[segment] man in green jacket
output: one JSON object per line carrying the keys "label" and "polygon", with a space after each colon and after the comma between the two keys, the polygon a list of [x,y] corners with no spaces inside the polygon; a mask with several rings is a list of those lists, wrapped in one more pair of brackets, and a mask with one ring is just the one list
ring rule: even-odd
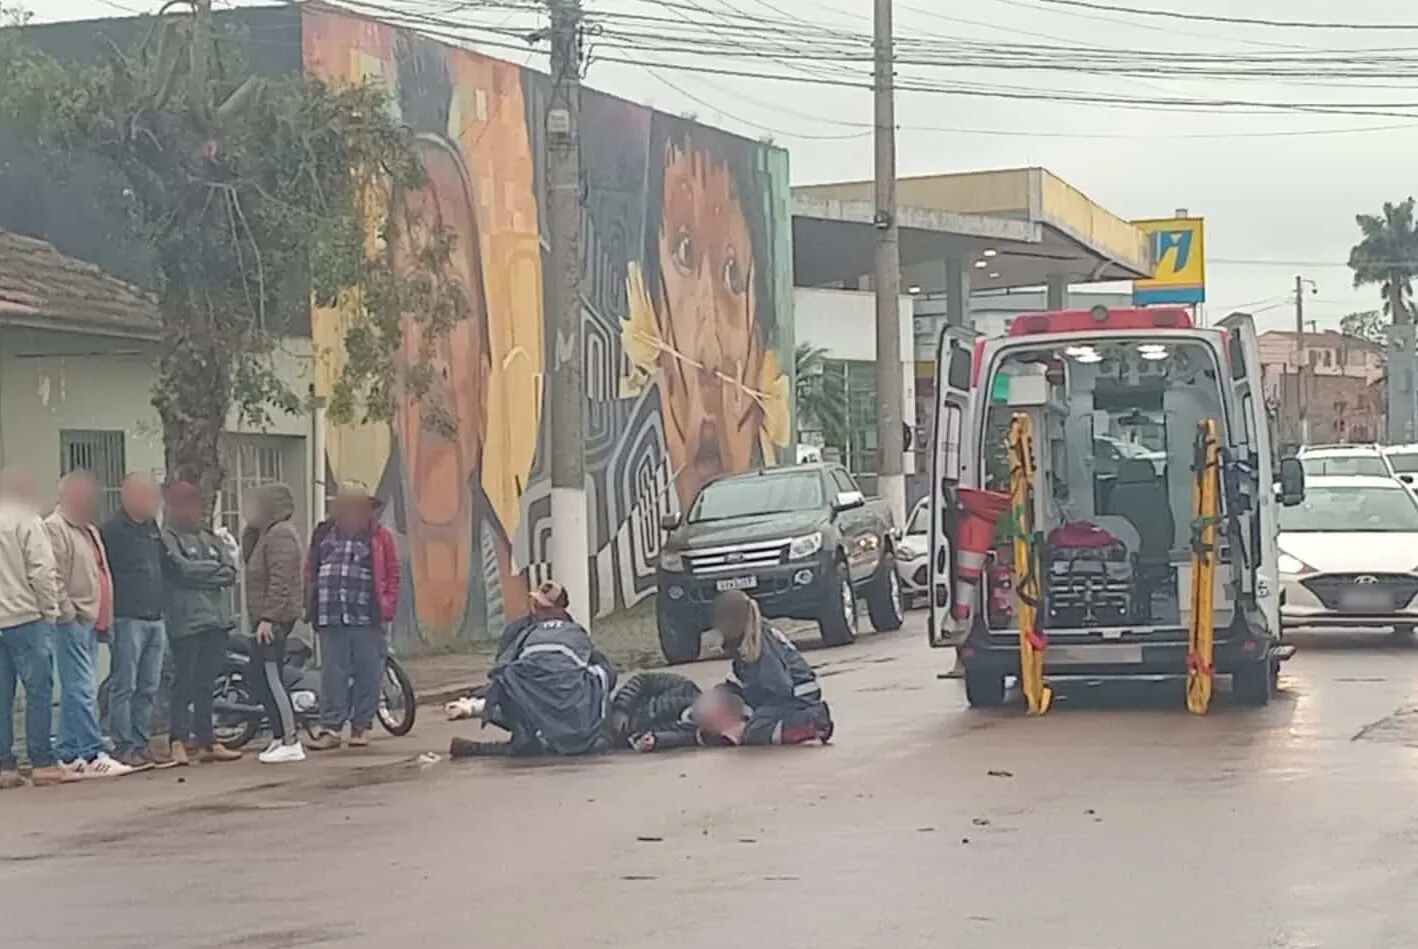
{"label": "man in green jacket", "polygon": [[235,628],[231,597],[238,573],[229,547],[203,524],[201,499],[195,487],[187,481],[171,482],[166,491],[166,516],[162,535],[166,589],[166,625],[173,653],[174,681],[170,696],[172,758],[179,764],[187,764],[193,751],[205,762],[223,762],[239,759],[242,754],[215,743],[213,729],[213,687],[224,662],[227,638]]}

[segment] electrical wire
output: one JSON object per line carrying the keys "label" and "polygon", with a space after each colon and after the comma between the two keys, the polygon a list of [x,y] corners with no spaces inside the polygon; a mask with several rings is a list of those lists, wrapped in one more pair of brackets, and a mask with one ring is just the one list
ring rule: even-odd
{"label": "electrical wire", "polygon": [[1156,10],[1105,3],[1094,0],[1037,0],[1041,5],[1069,7],[1146,17],[1185,20],[1192,22],[1208,22],[1231,25],[1258,26],[1292,29],[1364,31],[1399,31],[1418,32],[1418,23],[1371,23],[1300,21],[1268,18],[1242,17],[1204,14],[1171,10]]}

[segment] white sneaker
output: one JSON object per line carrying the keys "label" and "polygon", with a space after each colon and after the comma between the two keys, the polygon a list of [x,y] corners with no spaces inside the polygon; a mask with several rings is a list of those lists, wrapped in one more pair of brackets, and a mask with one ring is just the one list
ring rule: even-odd
{"label": "white sneaker", "polygon": [[112,758],[105,752],[102,752],[92,761],[85,764],[80,776],[85,779],[94,778],[106,778],[119,777],[133,773],[133,768]]}
{"label": "white sneaker", "polygon": [[268,745],[264,751],[258,754],[258,760],[262,754],[268,754],[273,752],[281,746],[282,742],[278,739],[273,739]]}
{"label": "white sneaker", "polygon": [[298,742],[290,745],[278,743],[259,754],[257,759],[262,763],[281,763],[300,762],[306,760],[306,754],[302,744]]}
{"label": "white sneaker", "polygon": [[449,721],[469,719],[481,716],[484,712],[486,703],[484,699],[470,696],[448,702],[445,706],[445,713]]}
{"label": "white sneaker", "polygon": [[84,777],[87,764],[82,758],[78,758],[71,761],[65,761],[61,760],[57,762],[60,768],[67,773],[76,777]]}

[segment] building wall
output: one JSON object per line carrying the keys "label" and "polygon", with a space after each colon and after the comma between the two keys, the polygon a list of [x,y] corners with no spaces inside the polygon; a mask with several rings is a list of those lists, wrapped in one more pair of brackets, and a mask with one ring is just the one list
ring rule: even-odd
{"label": "building wall", "polygon": [[[588,402],[587,487],[592,529],[592,600],[598,617],[629,606],[652,592],[661,512],[687,504],[708,477],[792,457],[790,405],[793,340],[790,209],[786,152],[587,90],[582,96],[581,155],[586,208],[582,227],[586,296],[583,315]],[[540,155],[549,80],[541,74],[330,9],[306,8],[302,27],[305,68],[332,81],[376,80],[390,87],[401,116],[414,130],[430,177],[429,198],[456,237],[470,319],[453,330],[437,356],[458,430],[450,439],[422,429],[415,405],[401,405],[393,430],[349,428],[328,431],[328,462],[334,476],[365,479],[386,499],[386,520],[402,538],[410,590],[398,628],[432,646],[486,635],[526,607],[528,581],[547,575],[550,501],[545,373],[552,339],[544,306],[545,190]],[[315,345],[332,356],[319,371],[322,391],[340,367],[341,314],[333,310],[313,316]]]}
{"label": "building wall", "polygon": [[[848,419],[856,430],[850,435],[856,447],[840,459],[856,474],[873,474],[876,470],[875,456],[875,294],[868,292],[797,287],[793,292],[795,329],[797,342],[823,348],[827,359],[841,364],[847,378],[849,406],[865,405],[868,410],[864,419]],[[917,427],[914,362],[913,297],[903,295],[900,300],[900,355],[903,383],[903,422],[914,431]],[[915,471],[915,454],[906,452],[904,463],[907,473]]]}
{"label": "building wall", "polygon": [[[165,466],[160,422],[149,400],[157,349],[151,343],[65,333],[0,327],[0,465],[17,464],[29,468],[46,486],[56,483],[62,472],[64,432],[122,433],[120,471],[150,471],[161,477]],[[239,429],[235,416],[228,423],[228,430],[278,450],[283,471],[296,493],[303,523],[310,480],[306,451],[309,416],[277,416],[266,430]],[[292,340],[278,358],[277,370],[294,390],[304,392],[309,387],[311,358],[308,341]]]}

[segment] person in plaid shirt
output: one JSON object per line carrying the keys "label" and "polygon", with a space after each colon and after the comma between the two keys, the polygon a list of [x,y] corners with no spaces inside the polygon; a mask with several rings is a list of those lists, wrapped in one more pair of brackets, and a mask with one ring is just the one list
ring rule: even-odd
{"label": "person in plaid shirt", "polygon": [[306,563],[307,615],[321,641],[321,732],[308,746],[312,751],[339,749],[345,724],[350,724],[349,747],[366,747],[377,709],[387,626],[395,617],[400,589],[400,567],[394,537],[378,520],[381,504],[362,483],[346,482],[340,486],[332,508],[332,516],[313,531]]}

